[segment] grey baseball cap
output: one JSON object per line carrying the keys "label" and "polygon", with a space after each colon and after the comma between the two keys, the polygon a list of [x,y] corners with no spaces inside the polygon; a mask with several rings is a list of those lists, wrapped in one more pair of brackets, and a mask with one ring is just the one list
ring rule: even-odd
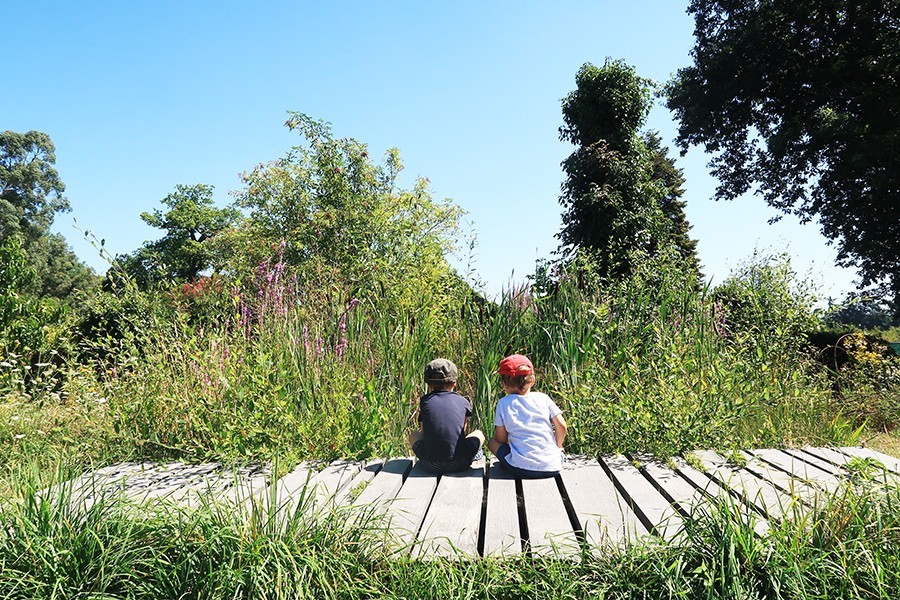
{"label": "grey baseball cap", "polygon": [[458,370],[455,364],[448,359],[442,358],[437,358],[428,363],[425,367],[424,376],[426,382],[431,383],[443,383],[456,382],[458,377]]}

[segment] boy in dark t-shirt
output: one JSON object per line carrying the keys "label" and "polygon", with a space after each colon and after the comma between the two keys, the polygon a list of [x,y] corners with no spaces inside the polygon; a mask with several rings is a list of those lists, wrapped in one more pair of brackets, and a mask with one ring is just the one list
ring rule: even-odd
{"label": "boy in dark t-shirt", "polygon": [[409,441],[422,466],[435,473],[446,473],[467,469],[480,453],[484,440],[484,434],[478,429],[466,435],[468,420],[472,413],[469,400],[454,391],[458,375],[457,366],[448,359],[438,358],[428,363],[425,368],[425,379],[430,391],[420,399],[418,420],[422,429],[409,434]]}

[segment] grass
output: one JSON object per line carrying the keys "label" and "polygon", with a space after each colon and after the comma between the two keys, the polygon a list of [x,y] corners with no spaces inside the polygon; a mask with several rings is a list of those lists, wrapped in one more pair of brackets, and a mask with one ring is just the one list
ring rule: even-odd
{"label": "grass", "polygon": [[650,544],[583,556],[581,561],[522,557],[511,560],[450,560],[408,561],[378,551],[383,525],[370,516],[350,527],[347,512],[312,511],[304,504],[286,518],[261,504],[248,518],[226,507],[207,505],[189,509],[163,503],[137,509],[126,503],[99,502],[86,511],[73,510],[68,495],[40,499],[33,490],[46,483],[33,472],[20,474],[12,502],[0,509],[0,599],[38,598],[207,598],[587,598],[891,598],[900,584],[900,491],[873,487],[868,483],[850,483],[814,510],[783,521],[765,538],[758,537],[733,503],[724,500],[688,517],[683,537],[670,544]]}
{"label": "grass", "polygon": [[236,306],[227,290],[209,289],[209,294],[224,294],[216,319],[198,319],[191,311],[158,317],[131,346],[118,347],[100,379],[84,373],[68,382],[74,404],[98,395],[109,400],[104,410],[113,434],[97,444],[124,453],[204,459],[267,459],[276,454],[288,462],[308,458],[361,458],[408,453],[405,441],[419,396],[423,393],[421,367],[434,356],[450,356],[460,367],[459,389],[474,403],[472,426],[490,432],[494,406],[501,393],[494,371],[502,355],[518,351],[530,355],[537,366],[537,389],[549,393],[565,411],[570,428],[567,448],[576,453],[631,452],[652,453],[663,458],[699,447],[731,448],[809,443],[853,443],[857,425],[834,407],[831,384],[784,331],[727,330],[724,314],[711,294],[698,292],[692,280],[672,275],[661,284],[630,281],[599,289],[582,289],[574,278],[562,282],[553,293],[537,297],[529,289],[511,290],[496,304],[483,304],[463,294],[437,311],[432,307],[396,309],[380,298],[359,299],[336,290],[313,296],[277,277],[278,290],[250,290]]}

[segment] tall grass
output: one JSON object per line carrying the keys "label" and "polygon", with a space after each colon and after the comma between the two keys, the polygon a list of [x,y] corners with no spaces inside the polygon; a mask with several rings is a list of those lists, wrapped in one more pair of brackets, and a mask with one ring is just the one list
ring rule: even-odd
{"label": "tall grass", "polygon": [[551,394],[566,412],[570,425],[569,450],[588,453],[631,451],[668,456],[699,447],[775,446],[787,443],[852,443],[855,427],[832,406],[832,391],[811,362],[786,338],[795,332],[757,327],[751,341],[729,326],[731,316],[709,290],[698,290],[694,280],[675,271],[647,280],[639,277],[614,285],[586,286],[575,277],[563,278],[549,293],[537,294],[529,287],[510,290],[496,302],[484,302],[463,289],[441,306],[394,305],[379,295],[357,297],[336,285],[313,286],[296,283],[278,262],[264,264],[252,287],[205,291],[220,295],[218,319],[198,318],[189,310],[176,311],[142,334],[131,358],[118,355],[121,367],[102,381],[110,418],[138,452],[200,457],[305,458],[366,457],[408,453],[405,441],[422,388],[422,365],[435,356],[448,356],[460,365],[459,389],[473,400],[473,426],[491,431],[494,405],[501,392],[494,372],[501,356],[514,352],[529,353],[538,368],[538,388]]}

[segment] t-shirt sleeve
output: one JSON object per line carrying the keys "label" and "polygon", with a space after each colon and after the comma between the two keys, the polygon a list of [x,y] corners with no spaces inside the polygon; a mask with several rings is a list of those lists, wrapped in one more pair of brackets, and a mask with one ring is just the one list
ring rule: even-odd
{"label": "t-shirt sleeve", "polygon": [[563,412],[548,395],[547,400],[549,405],[550,413],[550,420],[561,414]]}
{"label": "t-shirt sleeve", "polygon": [[503,414],[501,410],[501,404],[499,401],[495,410],[494,419],[494,427],[502,426],[506,426],[503,418]]}
{"label": "t-shirt sleeve", "polygon": [[466,397],[465,414],[467,418],[472,416],[473,415],[472,410],[472,406],[471,401],[467,398]]}

